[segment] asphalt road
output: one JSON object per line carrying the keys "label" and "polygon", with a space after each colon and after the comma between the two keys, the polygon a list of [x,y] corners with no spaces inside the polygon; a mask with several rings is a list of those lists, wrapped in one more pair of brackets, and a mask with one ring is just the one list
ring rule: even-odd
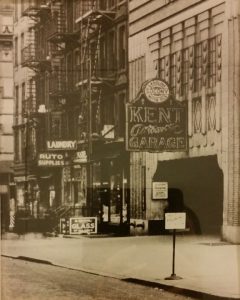
{"label": "asphalt road", "polygon": [[71,300],[80,299],[89,300],[93,299],[106,300],[122,299],[127,300],[149,299],[153,300],[166,299],[173,300],[194,299],[192,298],[178,295],[154,288],[126,282],[120,280],[86,273],[74,270],[43,264],[3,257],[1,257],[1,281],[2,285],[1,290],[1,300],[29,300],[27,299],[39,300],[66,299]]}

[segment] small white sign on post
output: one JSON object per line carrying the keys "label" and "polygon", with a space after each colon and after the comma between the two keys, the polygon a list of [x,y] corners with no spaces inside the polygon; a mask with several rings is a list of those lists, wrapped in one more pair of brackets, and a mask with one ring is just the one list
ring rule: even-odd
{"label": "small white sign on post", "polygon": [[153,200],[162,199],[167,199],[168,197],[168,182],[153,182],[152,185],[152,198]]}
{"label": "small white sign on post", "polygon": [[177,213],[165,213],[165,229],[185,229],[186,227],[186,213],[182,212],[181,213],[175,212]]}

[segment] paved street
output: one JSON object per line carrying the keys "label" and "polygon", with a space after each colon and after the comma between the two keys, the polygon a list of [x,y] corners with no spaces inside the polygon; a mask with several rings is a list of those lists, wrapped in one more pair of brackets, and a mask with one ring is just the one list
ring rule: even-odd
{"label": "paved street", "polygon": [[86,300],[97,299],[107,299],[111,300],[118,299],[130,300],[137,299],[149,299],[153,300],[166,299],[183,300],[192,298],[177,295],[158,289],[121,281],[121,280],[94,275],[82,272],[49,265],[2,257],[2,287],[1,292],[2,300],[11,300],[32,299],[37,300],[44,299],[82,299]]}
{"label": "paved street", "polygon": [[176,247],[176,274],[182,277],[182,280],[167,281],[163,279],[171,274],[172,252],[172,240],[171,236],[153,236],[94,238],[83,237],[67,238],[58,237],[54,238],[44,238],[40,235],[36,234],[29,234],[19,237],[13,234],[8,234],[3,237],[2,244],[2,255],[16,257],[23,256],[48,261],[55,265],[67,267],[82,271],[89,271],[95,274],[103,275],[120,279],[131,278],[141,280],[146,280],[150,282],[166,286],[172,286],[176,288],[199,292],[205,295],[214,295],[222,297],[240,299],[240,287],[239,283],[240,273],[240,245],[235,245],[227,243],[221,242],[218,237],[208,236],[177,236]]}

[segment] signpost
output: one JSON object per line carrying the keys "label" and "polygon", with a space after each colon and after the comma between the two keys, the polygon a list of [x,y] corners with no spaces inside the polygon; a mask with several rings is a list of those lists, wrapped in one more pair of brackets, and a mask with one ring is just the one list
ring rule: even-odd
{"label": "signpost", "polygon": [[186,227],[186,213],[182,212],[177,212],[173,213],[166,213],[165,216],[165,229],[172,229],[173,231],[173,248],[172,267],[172,272],[171,276],[165,278],[165,280],[175,280],[182,279],[182,278],[176,275],[175,272],[175,254],[176,234],[176,229],[185,229]]}

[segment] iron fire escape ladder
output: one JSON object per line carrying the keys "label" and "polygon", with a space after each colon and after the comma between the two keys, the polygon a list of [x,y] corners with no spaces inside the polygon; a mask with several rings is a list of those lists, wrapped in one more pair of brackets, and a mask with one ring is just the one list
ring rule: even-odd
{"label": "iron fire escape ladder", "polygon": [[[98,33],[96,46],[95,50],[94,61],[92,65],[92,74],[95,78],[99,77],[97,75],[97,66],[100,54],[100,45],[101,31],[102,27],[100,23],[98,30]],[[90,57],[91,59],[91,56]]]}
{"label": "iron fire escape ladder", "polygon": [[85,60],[86,55],[88,46],[88,38],[90,30],[90,20],[91,22],[90,18],[88,18],[87,25],[85,32],[85,37],[83,34],[83,24],[81,24],[81,36],[83,37],[82,40],[83,51],[82,52],[81,64],[82,66]]}

